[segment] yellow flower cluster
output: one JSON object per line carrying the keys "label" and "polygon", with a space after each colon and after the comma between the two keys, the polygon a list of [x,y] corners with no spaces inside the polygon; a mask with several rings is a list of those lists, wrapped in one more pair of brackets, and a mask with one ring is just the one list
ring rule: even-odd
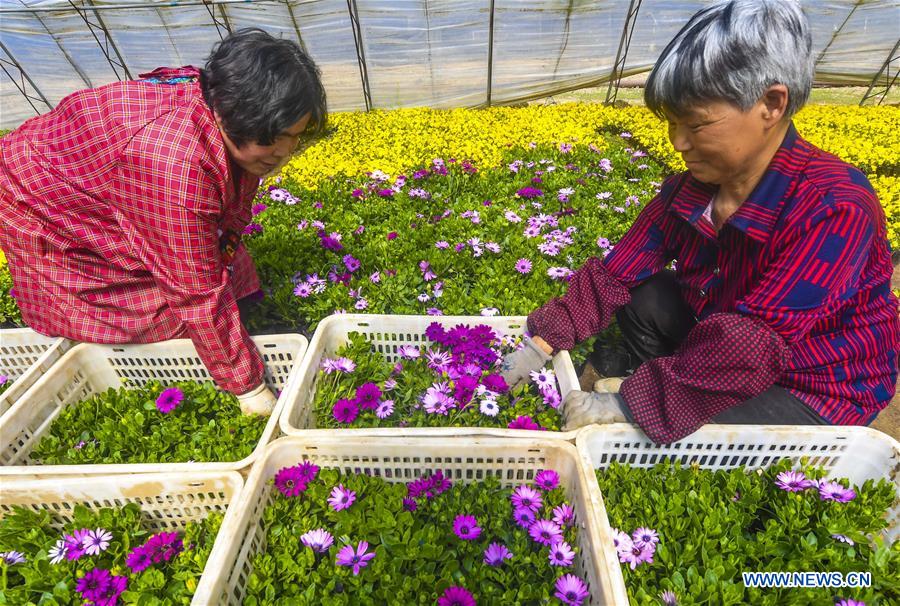
{"label": "yellow flower cluster", "polygon": [[[684,170],[684,165],[668,140],[666,125],[644,107],[613,108],[593,103],[568,103],[557,105],[535,105],[519,108],[508,108],[435,110],[424,108],[337,114],[331,116],[330,134],[295,156],[282,173],[303,186],[314,188],[321,179],[340,175],[355,176],[378,169],[390,174],[397,174],[425,164],[438,157],[468,159],[480,167],[497,167],[509,147],[566,143],[603,145],[602,132],[630,132],[642,147],[668,166],[674,172]],[[804,138],[863,170],[873,182],[886,211],[893,247],[899,248],[900,198],[897,187],[900,168],[900,108],[810,105],[795,116],[795,124]]]}

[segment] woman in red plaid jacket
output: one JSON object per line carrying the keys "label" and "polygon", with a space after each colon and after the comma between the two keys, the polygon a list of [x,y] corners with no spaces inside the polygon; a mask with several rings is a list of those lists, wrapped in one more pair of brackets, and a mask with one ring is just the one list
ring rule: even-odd
{"label": "woman in red plaid jacket", "polygon": [[815,71],[808,24],[797,2],[777,0],[720,1],[699,11],[661,53],[644,89],[647,106],[669,123],[669,138],[688,166],[687,172],[669,178],[608,257],[590,259],[571,279],[567,293],[534,311],[527,320],[532,339],[504,361],[509,384],[521,382],[555,350],[566,350],[604,329],[615,316],[637,368],[613,393],[575,393],[563,405],[568,428],[617,421],[634,421],[654,442],[674,442],[706,423],[815,424],[869,425],[895,394],[900,337],[897,299],[890,290],[892,267],[884,213],[869,182],[860,171],[801,139],[790,118],[807,100]]}
{"label": "woman in red plaid jacket", "polygon": [[251,205],[261,177],[276,171],[288,160],[302,134],[321,129],[326,121],[326,98],[317,67],[298,45],[254,29],[238,31],[215,46],[204,68],[161,68],[134,81],[119,82],[75,93],[63,99],[52,112],[31,119],[0,141],[0,244],[7,255],[23,320],[42,334],[98,343],[144,343],[189,336],[217,385],[237,395],[244,412],[270,413],[276,398],[265,386],[263,360],[240,320],[237,301],[260,291],[255,267],[239,237],[251,218]]}

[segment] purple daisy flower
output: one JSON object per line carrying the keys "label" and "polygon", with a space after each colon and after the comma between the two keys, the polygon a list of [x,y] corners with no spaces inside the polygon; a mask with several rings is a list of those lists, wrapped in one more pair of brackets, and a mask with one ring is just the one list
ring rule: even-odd
{"label": "purple daisy flower", "polygon": [[387,418],[391,416],[394,410],[394,400],[384,400],[377,406],[375,414],[379,419],[383,419]]}
{"label": "purple daisy flower", "polygon": [[333,416],[338,422],[348,424],[352,423],[357,417],[359,413],[359,408],[355,401],[344,399],[340,399],[335,404],[332,412]]}
{"label": "purple daisy flower", "polygon": [[184,398],[183,392],[178,387],[170,387],[161,392],[156,401],[156,406],[159,411],[165,414],[168,414],[180,405]]}
{"label": "purple daisy flower", "polygon": [[786,471],[778,474],[775,482],[778,487],[786,491],[793,492],[798,492],[804,490],[813,486],[813,482],[806,477],[802,472],[792,471]]}
{"label": "purple daisy flower", "polygon": [[611,528],[614,546],[617,551],[625,550],[629,550],[632,548],[633,544],[632,538],[626,533],[616,528]]}
{"label": "purple daisy flower", "polygon": [[348,254],[343,257],[342,261],[349,272],[354,272],[361,267],[361,262],[352,256],[352,255]]}
{"label": "purple daisy flower", "polygon": [[309,464],[305,461],[304,465],[299,465],[280,469],[276,474],[274,481],[276,487],[285,497],[293,497],[298,495],[305,491],[309,481],[311,481],[318,469],[316,466],[312,465],[316,470],[310,475],[309,470],[303,466]]}
{"label": "purple daisy flower", "polygon": [[320,528],[307,532],[300,537],[302,544],[310,548],[315,552],[322,553],[328,550],[333,543],[333,536],[325,530]]}
{"label": "purple daisy flower", "polygon": [[634,545],[640,548],[644,547],[646,545],[650,545],[655,546],[659,541],[658,533],[652,529],[641,527],[632,532],[632,541]]}
{"label": "purple daisy flower", "polygon": [[148,539],[144,546],[150,554],[153,563],[168,562],[183,550],[183,546],[182,541],[176,532],[161,532]]}
{"label": "purple daisy flower", "polygon": [[660,598],[663,602],[663,606],[677,606],[677,597],[675,593],[671,590],[667,590],[660,593]]}
{"label": "purple daisy flower", "polygon": [[94,601],[94,606],[116,606],[120,595],[127,589],[128,580],[126,576],[117,576],[112,576],[109,584],[104,591],[101,592]]}
{"label": "purple daisy flower", "polygon": [[481,529],[478,525],[477,519],[473,516],[469,515],[459,515],[454,519],[453,528],[454,532],[460,539],[467,540],[475,540],[481,535]]}
{"label": "purple daisy flower", "polygon": [[568,503],[564,503],[553,509],[553,521],[561,527],[564,527],[572,525],[574,521],[574,509]]}
{"label": "purple daisy flower", "polygon": [[536,512],[542,507],[543,501],[541,493],[526,485],[522,485],[515,488],[510,498],[513,505],[516,509],[526,508]]}
{"label": "purple daisy flower", "polygon": [[131,550],[126,557],[126,564],[133,573],[138,573],[143,571],[146,569],[153,563],[151,554],[143,544]]}
{"label": "purple daisy flower", "polygon": [[584,600],[590,596],[586,585],[581,579],[569,573],[558,578],[555,585],[555,596],[568,606],[580,606]]}
{"label": "purple daisy flower", "polygon": [[847,544],[854,547],[855,543],[854,540],[842,534],[832,534],[831,537],[839,541]]}
{"label": "purple daisy flower", "polygon": [[21,552],[15,551],[11,551],[7,552],[0,552],[0,558],[8,565],[12,565],[24,563],[26,560],[25,556]]}
{"label": "purple daisy flower", "polygon": [[109,570],[97,568],[94,568],[86,573],[76,584],[76,589],[85,600],[96,602],[100,600],[100,596],[105,592],[110,585],[112,580],[112,576]]}
{"label": "purple daisy flower", "polygon": [[528,199],[531,199],[543,196],[542,190],[536,188],[530,187],[526,187],[518,190],[516,193],[517,196]]}
{"label": "purple daisy flower", "polygon": [[377,384],[369,382],[359,386],[356,390],[356,402],[360,408],[374,410],[378,407],[381,391]]}
{"label": "purple daisy flower", "polygon": [[408,497],[403,499],[403,505],[404,509],[411,512],[416,510],[418,506],[416,500]]}
{"label": "purple daisy flower", "polygon": [[525,530],[529,529],[536,519],[535,513],[530,509],[525,507],[514,509],[513,517],[516,523]]}
{"label": "purple daisy flower", "polygon": [[438,598],[437,606],[477,606],[476,602],[471,593],[464,588],[459,586],[452,586],[447,588],[441,597]]}
{"label": "purple daisy flower", "polygon": [[534,522],[529,529],[529,533],[532,539],[537,542],[546,545],[551,545],[563,540],[561,528],[553,522],[549,520],[545,520],[541,519]]}
{"label": "purple daisy flower", "polygon": [[351,373],[355,370],[356,366],[355,362],[346,357],[342,357],[334,360],[334,366],[336,371],[343,373]]}
{"label": "purple daisy flower", "polygon": [[67,550],[66,557],[69,560],[77,560],[85,554],[83,543],[89,532],[89,529],[80,529],[73,532],[73,534],[65,536]]}
{"label": "purple daisy flower", "polygon": [[528,259],[524,258],[520,258],[515,265],[515,270],[521,274],[525,274],[529,273],[532,269],[532,262]]}
{"label": "purple daisy flower", "polygon": [[836,602],[834,606],[866,606],[865,602],[856,600],[849,598],[845,598],[847,599],[842,599]]}
{"label": "purple daisy flower", "polygon": [[113,537],[113,535],[105,529],[98,528],[95,530],[89,531],[87,536],[83,539],[83,548],[88,555],[97,555],[108,548],[109,544]]}
{"label": "purple daisy flower", "polygon": [[631,569],[633,570],[640,564],[645,562],[649,563],[653,563],[653,556],[655,549],[651,543],[642,547],[634,545],[629,549],[619,549],[618,552],[620,562],[629,564]]}
{"label": "purple daisy flower", "polygon": [[541,489],[547,491],[551,491],[559,485],[559,476],[554,470],[541,470],[536,475],[533,482]]}
{"label": "purple daisy flower", "polygon": [[550,545],[549,560],[551,565],[564,567],[571,566],[574,560],[575,553],[569,544],[564,541],[560,541]]}
{"label": "purple daisy flower", "polygon": [[59,539],[53,547],[48,552],[48,556],[52,564],[59,564],[66,556],[67,548],[65,539]]}
{"label": "purple daisy flower", "polygon": [[351,545],[344,546],[338,553],[336,559],[336,564],[342,566],[352,566],[354,576],[358,575],[361,569],[367,565],[369,561],[375,557],[376,553],[367,553],[369,544],[365,541],[360,541],[356,549]]}
{"label": "purple daisy flower", "polygon": [[856,492],[852,489],[847,489],[837,482],[831,481],[821,481],[818,487],[820,498],[822,500],[832,500],[837,502],[844,503],[851,501],[856,497]]}
{"label": "purple daisy flower", "polygon": [[356,492],[346,489],[342,484],[333,488],[330,494],[328,501],[334,511],[340,511],[348,508],[353,504],[356,499]]}
{"label": "purple daisy flower", "polygon": [[497,374],[489,374],[482,378],[482,384],[490,390],[499,393],[506,393],[509,389],[509,387],[501,375]]}
{"label": "purple daisy flower", "polygon": [[488,548],[484,550],[484,563],[491,566],[498,566],[502,564],[505,559],[509,559],[513,557],[513,555],[507,548],[507,547],[499,543],[491,543]]}

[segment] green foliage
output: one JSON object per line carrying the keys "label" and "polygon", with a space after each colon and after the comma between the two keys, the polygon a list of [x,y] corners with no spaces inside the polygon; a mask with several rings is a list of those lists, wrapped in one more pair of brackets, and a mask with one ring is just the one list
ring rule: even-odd
{"label": "green foliage", "polygon": [[[641,526],[656,529],[661,537],[653,563],[640,565],[634,570],[623,564],[622,569],[632,604],[660,604],[659,593],[667,589],[676,592],[679,605],[710,604],[725,605],[790,605],[833,604],[835,597],[861,599],[869,606],[897,604],[900,599],[900,540],[889,548],[877,536],[886,525],[885,512],[895,499],[895,489],[888,481],[868,482],[857,488],[858,497],[847,503],[820,500],[815,488],[795,493],[783,491],[774,484],[777,473],[790,469],[790,461],[784,461],[762,472],[747,472],[743,468],[727,471],[712,471],[666,463],[645,470],[615,463],[596,474],[612,526],[628,533]],[[836,572],[867,571],[872,573],[872,588],[744,588],[741,572]],[[834,539],[831,534],[842,534],[855,541],[854,547]],[[808,478],[822,478],[824,471],[805,468]]]}
{"label": "green foliage", "polygon": [[[368,188],[366,179],[322,181],[313,191],[288,182],[281,184],[301,200],[295,205],[266,201],[269,207],[254,219],[263,227],[262,233],[244,237],[270,299],[249,320],[251,326],[263,326],[274,318],[285,325],[314,328],[321,319],[337,310],[356,311],[358,296],[366,299],[365,313],[422,314],[435,307],[447,315],[478,315],[483,308],[496,307],[501,315],[525,315],[551,298],[565,292],[566,281],[547,276],[549,267],[579,268],[587,258],[603,253],[596,240],[602,236],[614,244],[624,234],[644,204],[652,198],[665,170],[650,158],[633,159],[620,138],[610,137],[607,148],[600,154],[578,145],[570,154],[547,148],[509,150],[502,167],[480,167],[476,174],[468,174],[459,163],[447,164],[449,174],[408,180],[402,192],[385,199],[372,191],[363,200],[352,197],[353,190]],[[555,256],[540,253],[537,247],[544,239],[523,235],[529,215],[560,213],[558,230],[576,227],[572,244]],[[333,267],[346,272],[341,259],[348,253],[363,263],[347,285],[330,282],[324,292],[303,298],[295,295],[293,278],[314,273],[324,279]],[[343,236],[341,252],[322,248],[314,221],[322,221],[326,233],[338,232]],[[471,246],[457,253],[453,246],[475,238],[500,245],[500,252],[475,255]],[[545,195],[532,201],[518,197],[515,192],[528,186],[539,187]],[[513,270],[519,258],[531,259],[534,268],[525,276]],[[438,278],[426,283],[418,264],[427,261]],[[432,195],[429,201],[408,196],[409,190],[420,187]],[[565,187],[575,190],[566,203],[558,201],[557,192]],[[512,223],[505,216],[506,210],[518,213],[523,222]],[[434,282],[444,282],[442,297],[433,296]],[[517,159],[524,163],[516,174],[506,166]],[[467,211],[478,211],[478,224],[461,215]],[[615,169],[608,173],[598,166],[605,157]],[[434,244],[443,240],[451,247],[441,251]],[[369,276],[380,271],[381,282],[373,283]],[[425,303],[416,299],[421,293],[433,297]],[[597,193],[610,192],[609,199],[597,200]],[[640,204],[625,203],[628,196],[636,196]],[[531,183],[536,176],[543,182]]]}
{"label": "green foliage", "polygon": [[[448,415],[428,414],[421,405],[420,398],[435,382],[452,382],[445,373],[438,375],[428,365],[424,355],[414,360],[402,359],[403,371],[393,376],[398,386],[393,390],[385,392],[383,386],[385,380],[391,377],[394,364],[372,350],[372,345],[362,334],[350,333],[348,343],[338,349],[336,356],[349,358],[358,364],[353,374],[318,372],[313,408],[316,428],[386,427],[484,427],[507,428],[508,424],[523,415],[529,416],[545,429],[555,431],[560,429],[561,419],[559,411],[547,405],[535,386],[530,383],[513,389],[497,398],[499,413],[493,417],[480,413],[479,399],[476,395],[467,407],[461,410],[454,409]],[[359,416],[350,424],[341,423],[334,418],[332,411],[334,404],[341,398],[353,400],[358,387],[368,382],[377,383],[382,390],[382,400],[391,399],[395,402],[394,413],[385,419],[379,419],[372,410],[360,410]]]}
{"label": "green foliage", "polygon": [[[333,469],[323,469],[302,495],[287,499],[276,491],[272,502],[263,513],[267,549],[253,557],[245,604],[251,606],[274,603],[275,598],[282,604],[351,605],[416,604],[432,606],[448,586],[463,586],[471,592],[479,605],[547,604],[553,593],[556,577],[573,570],[550,566],[547,547],[536,544],[512,519],[511,490],[503,488],[493,476],[469,485],[458,484],[412,513],[402,507],[406,486],[365,475],[342,474]],[[357,545],[362,539],[377,556],[355,577],[350,568],[334,564],[338,551],[346,544]],[[318,556],[300,542],[301,534],[322,527],[336,537],[328,553]],[[348,509],[334,513],[326,502],[331,488],[340,484],[357,492],[357,501]],[[474,541],[459,540],[453,531],[454,518],[462,514],[475,516],[483,533]],[[483,552],[492,541],[504,544],[515,556],[496,568],[483,563]],[[551,519],[552,509],[565,501],[562,487],[544,494],[544,506],[537,518]],[[565,529],[566,541],[576,550],[576,528]]]}
{"label": "green foliage", "polygon": [[[255,415],[243,416],[234,395],[218,390],[213,383],[180,382],[164,386],[153,380],[142,387],[110,389],[64,409],[34,449],[31,457],[47,464],[145,463],[201,461],[237,461],[249,455],[261,437],[268,419]],[[180,388],[185,396],[179,407],[167,414],[160,413],[155,403],[163,388],[172,386]]]}
{"label": "green foliage", "polygon": [[[38,512],[18,506],[0,520],[0,551],[16,550],[26,555],[26,563],[8,565],[0,559],[0,603],[21,606],[83,604],[76,589],[77,579],[94,568],[110,569],[113,575],[128,575],[128,589],[120,597],[120,603],[162,606],[189,604],[222,522],[222,513],[210,513],[203,521],[187,523],[180,536],[186,549],[167,563],[156,564],[140,573],[132,574],[125,564],[127,553],[157,532],[148,523],[147,517],[135,503],[119,508],[89,509],[81,505],[75,505],[73,520],[61,527],[48,510]],[[104,528],[114,535],[107,550],[95,556],[85,555],[74,561],[64,559],[56,564],[50,563],[48,552],[62,536],[83,528]]]}
{"label": "green foliage", "polygon": [[7,327],[20,327],[24,326],[19,308],[16,303],[14,298],[10,296],[10,289],[14,288],[8,264],[0,264],[0,326]]}

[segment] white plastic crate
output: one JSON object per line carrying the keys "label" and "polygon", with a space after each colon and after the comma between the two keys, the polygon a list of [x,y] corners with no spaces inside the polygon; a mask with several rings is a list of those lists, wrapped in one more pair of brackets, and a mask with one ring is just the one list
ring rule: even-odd
{"label": "white plastic crate", "polygon": [[298,437],[283,437],[270,444],[251,470],[236,509],[238,513],[221,531],[223,540],[217,542],[195,594],[194,604],[236,605],[242,603],[254,555],[266,549],[266,532],[262,520],[263,511],[277,493],[270,481],[279,469],[307,460],[321,467],[335,468],[347,473],[365,473],[398,483],[407,483],[429,471],[441,470],[454,482],[471,483],[489,477],[498,477],[505,488],[530,483],[539,469],[553,469],[558,473],[567,498],[575,511],[579,553],[575,562],[575,573],[585,580],[591,591],[591,604],[621,604],[625,594],[605,576],[610,568],[602,559],[603,553],[599,548],[600,529],[596,526],[600,521],[589,513],[591,505],[585,473],[573,444],[560,440],[510,439],[488,437],[460,437],[450,440],[416,437],[403,440],[355,436],[339,436],[332,433],[330,437],[311,441]]}
{"label": "white plastic crate", "polygon": [[[243,485],[242,477],[236,472],[186,472],[179,474],[142,474],[93,476],[89,479],[72,477],[48,479],[4,478],[0,495],[0,518],[12,512],[13,506],[22,506],[34,511],[49,513],[52,526],[61,530],[74,519],[74,507],[79,504],[93,510],[137,504],[143,512],[142,520],[144,527],[156,532],[183,530],[189,521],[200,521],[213,512],[224,512],[223,529],[238,512],[230,505],[236,502]],[[213,546],[224,538],[221,528]],[[195,600],[195,604],[209,604]]]}
{"label": "white plastic crate", "polygon": [[296,333],[253,337],[266,365],[265,380],[270,389],[283,391],[254,451],[240,461],[128,464],[63,465],[38,465],[31,460],[30,453],[64,407],[74,404],[111,387],[118,388],[124,380],[142,386],[153,379],[166,383],[185,380],[203,381],[211,379],[189,338],[150,344],[130,345],[81,344],[74,347],[48,372],[43,375],[0,420],[0,475],[34,475],[99,474],[167,471],[174,472],[239,470],[251,464],[277,432],[279,413],[288,399],[307,344],[306,338]]}
{"label": "white plastic crate", "polygon": [[72,342],[66,339],[46,336],[28,328],[0,330],[0,374],[7,376],[12,383],[0,396],[0,415],[6,412],[71,346]]}
{"label": "white plastic crate", "polygon": [[[619,591],[625,592],[625,585],[613,542],[607,513],[595,472],[616,462],[642,468],[648,468],[667,460],[676,461],[683,465],[694,464],[709,470],[744,468],[752,470],[765,468],[787,458],[798,466],[802,457],[809,465],[824,468],[831,478],[847,478],[857,486],[867,480],[887,479],[900,489],[900,443],[883,433],[867,427],[845,426],[825,426],[707,425],[680,441],[669,444],[655,444],[636,426],[630,424],[588,425],[576,435],[576,444],[591,491],[594,512],[601,534],[603,561],[609,565],[606,575],[611,578]],[[884,534],[886,541],[891,542],[900,534],[900,498],[890,508],[887,515],[888,527]]]}
{"label": "white plastic crate", "polygon": [[[318,325],[300,369],[297,389],[285,406],[280,421],[282,432],[287,435],[301,435],[311,439],[326,437],[336,430],[347,436],[420,436],[425,435],[445,437],[471,435],[542,438],[573,440],[577,431],[561,432],[522,430],[482,427],[430,427],[317,429],[313,409],[317,378],[322,358],[335,355],[338,349],[349,341],[348,334],[354,332],[362,334],[373,344],[373,350],[393,362],[400,359],[398,348],[403,345],[420,345],[428,342],[424,331],[434,321],[448,328],[461,324],[474,325],[483,324],[508,335],[520,335],[526,331],[526,318],[522,316],[493,317],[471,316],[409,316],[366,314],[338,314],[327,317]],[[579,387],[578,378],[568,352],[562,351],[551,360],[563,400],[570,391]]]}

